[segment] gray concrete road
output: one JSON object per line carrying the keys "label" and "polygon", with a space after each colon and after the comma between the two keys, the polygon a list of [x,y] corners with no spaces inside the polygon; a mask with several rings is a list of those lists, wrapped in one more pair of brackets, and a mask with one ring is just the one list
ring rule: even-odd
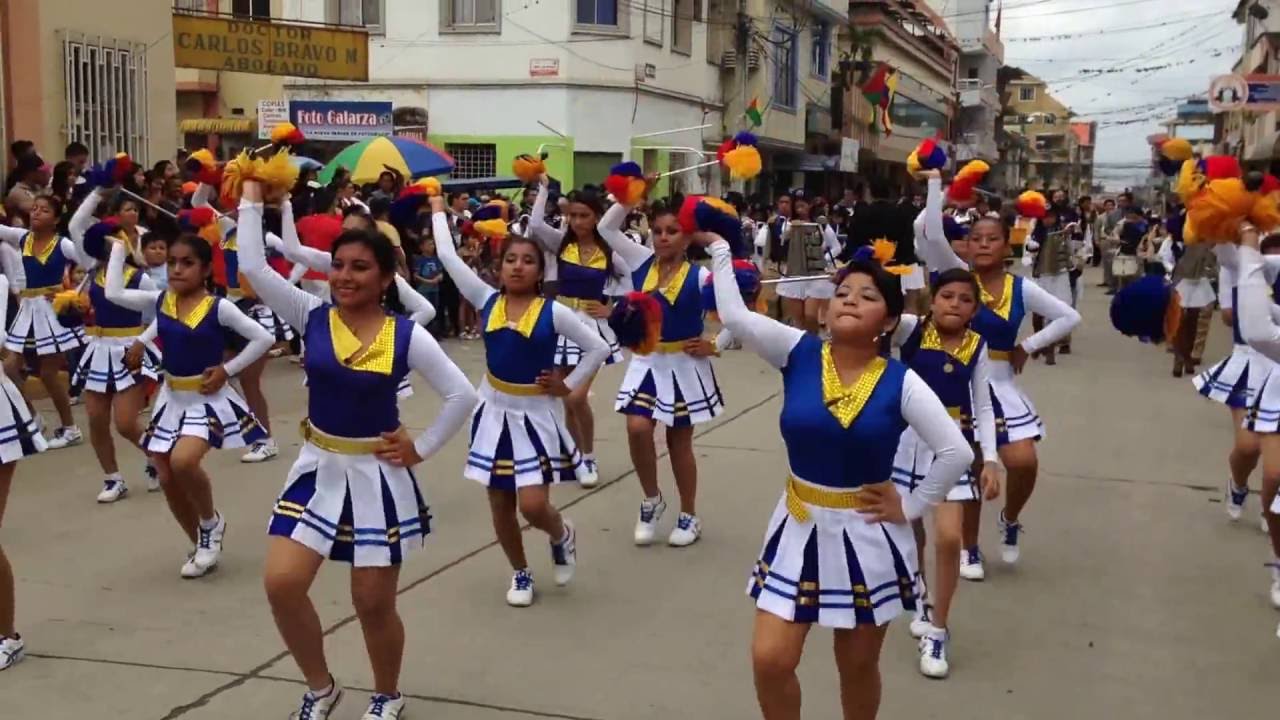
{"label": "gray concrete road", "polygon": [[[968,719],[1187,718],[1256,716],[1276,701],[1277,613],[1267,605],[1267,545],[1257,526],[1258,501],[1251,497],[1247,522],[1228,524],[1220,500],[1230,433],[1226,411],[1197,397],[1187,380],[1170,379],[1168,354],[1120,337],[1108,326],[1104,298],[1091,281],[1074,353],[1054,368],[1031,366],[1025,380],[1048,425],[1040,485],[1027,513],[1023,564],[1011,570],[992,563],[985,584],[962,584],[953,618],[952,678],[941,682],[921,678],[905,622],[895,622],[884,655],[884,717]],[[579,527],[580,568],[571,588],[553,588],[544,537],[525,535],[541,594],[535,607],[516,611],[503,604],[510,571],[494,541],[483,491],[460,476],[466,441],[459,436],[418,472],[436,519],[426,549],[404,567],[400,605],[409,632],[402,688],[412,698],[408,717],[464,720],[709,718],[751,718],[756,712],[747,653],[753,605],[741,594],[786,470],[777,430],[780,379],[754,356],[735,351],[716,364],[731,406],[720,421],[697,431],[704,540],[689,549],[635,548],[630,537],[640,492],[630,469],[622,422],[610,409],[623,370],[605,369],[595,386],[602,487],[557,489],[555,499]],[[111,507],[94,504],[101,477],[89,446],[53,452],[20,464],[3,534],[18,577],[19,625],[32,656],[0,677],[0,718],[284,719],[305,690],[275,631],[259,582],[268,513],[294,454],[304,399],[297,367],[278,359],[269,370],[271,409],[283,456],[265,465],[241,465],[236,452],[213,453],[208,462],[219,506],[230,522],[222,568],[207,580],[183,581],[177,573],[187,550],[159,495],[145,494],[138,453],[124,452],[134,495]],[[329,565],[312,592],[327,629],[331,665],[351,690],[336,718],[359,718],[371,680],[342,565]],[[816,631],[801,670],[807,718],[838,718],[838,696],[828,632]],[[421,429],[439,404],[422,386],[405,411],[406,424]],[[452,343],[448,350],[473,378],[481,371],[481,345]],[[984,545],[996,557],[995,511],[985,516]],[[1224,354],[1227,334],[1215,323],[1209,356]],[[674,495],[668,468],[661,482]]]}

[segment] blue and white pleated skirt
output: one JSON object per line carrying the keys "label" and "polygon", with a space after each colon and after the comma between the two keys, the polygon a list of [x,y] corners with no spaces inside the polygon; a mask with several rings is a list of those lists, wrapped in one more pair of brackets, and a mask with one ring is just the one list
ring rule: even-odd
{"label": "blue and white pleated skirt", "polygon": [[998,447],[1028,439],[1041,440],[1045,435],[1045,427],[1030,399],[1018,385],[1010,364],[1003,360],[990,359],[990,379],[989,383],[995,418]]}
{"label": "blue and white pleated skirt", "polygon": [[43,451],[47,449],[47,443],[40,430],[20,391],[8,377],[0,372],[0,395],[4,395],[0,402],[0,464],[8,464]]}
{"label": "blue and white pleated skirt", "polygon": [[1248,375],[1248,384],[1250,388],[1255,388],[1248,400],[1247,410],[1243,426],[1247,430],[1258,433],[1280,433],[1280,371],[1275,363],[1256,351],[1252,351],[1252,356],[1249,362]]}
{"label": "blue and white pleated skirt", "polygon": [[517,395],[499,391],[491,386],[486,375],[478,389],[480,399],[472,415],[468,456],[463,476],[495,489],[514,491],[521,487],[577,481],[586,470],[582,457],[565,424],[563,404],[560,399],[547,395]]}
{"label": "blue and white pleated skirt", "polygon": [[913,611],[916,606],[916,583],[919,575],[915,539],[910,524],[867,523],[857,511],[806,505],[811,519],[801,523],[789,513],[785,491],[773,511],[759,559],[748,583],[747,593],[755,599],[757,608],[792,622],[848,629],[861,625],[884,625],[904,611]]}
{"label": "blue and white pleated skirt", "polygon": [[358,567],[381,567],[399,565],[410,551],[422,548],[430,528],[430,514],[415,477],[410,470],[385,463],[372,454],[343,454],[328,452],[307,441],[302,447],[274,507],[268,530],[269,535],[287,537],[329,559],[348,563]]}
{"label": "blue and white pleated skirt", "polygon": [[[576,316],[588,327],[595,329],[599,335],[606,343],[611,351],[605,362],[606,365],[621,362],[624,358],[620,345],[613,330],[605,319],[599,319],[592,317],[580,309],[575,309]],[[558,367],[575,367],[582,361],[582,349],[574,342],[563,335],[559,335],[554,358],[554,365]]]}
{"label": "blue and white pleated skirt", "polygon": [[149,452],[167,453],[172,450],[179,437],[188,436],[203,439],[214,449],[244,447],[267,438],[267,434],[237,391],[228,383],[215,393],[204,395],[196,391],[174,390],[167,381],[162,387],[155,401],[151,421],[140,444]]}
{"label": "blue and white pleated skirt", "polygon": [[[909,427],[902,433],[894,460],[892,478],[900,493],[913,492],[928,474],[935,456],[934,452],[918,435],[913,428]],[[971,469],[966,471],[946,495],[945,500],[952,502],[980,501],[980,492],[975,478]],[[980,457],[980,451],[975,454]]]}
{"label": "blue and white pleated skirt", "polygon": [[13,352],[33,353],[39,356],[68,352],[83,347],[86,343],[83,327],[66,328],[60,323],[49,299],[45,296],[21,298],[15,317],[6,337],[5,348]]}
{"label": "blue and white pleated skirt", "polygon": [[633,354],[616,398],[615,410],[623,414],[644,416],[669,427],[683,427],[707,422],[719,415],[724,407],[724,400],[709,358],[696,358],[682,352],[656,352],[648,355]]}
{"label": "blue and white pleated skirt", "polygon": [[151,344],[145,344],[141,368],[136,373],[125,367],[124,358],[127,351],[138,338],[131,337],[90,336],[88,344],[72,376],[72,386],[81,390],[104,394],[123,392],[147,379],[154,381],[161,378],[160,351]]}
{"label": "blue and white pleated skirt", "polygon": [[288,342],[292,341],[297,335],[296,331],[265,304],[261,302],[255,302],[249,309],[246,314],[269,332],[277,343]]}
{"label": "blue and white pleated skirt", "polygon": [[1248,408],[1266,376],[1266,372],[1250,371],[1251,365],[1257,358],[1257,354],[1247,345],[1233,345],[1232,351],[1226,358],[1207,368],[1191,380],[1193,384],[1201,395],[1232,408]]}

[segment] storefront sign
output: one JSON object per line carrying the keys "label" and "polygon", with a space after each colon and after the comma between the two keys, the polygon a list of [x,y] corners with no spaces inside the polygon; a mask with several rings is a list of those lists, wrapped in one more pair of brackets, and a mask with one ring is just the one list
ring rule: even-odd
{"label": "storefront sign", "polygon": [[559,58],[531,58],[529,64],[529,77],[557,77],[559,74]]}
{"label": "storefront sign", "polygon": [[1208,100],[1209,109],[1216,113],[1244,110],[1252,112],[1267,112],[1280,109],[1280,75],[1251,74],[1247,75],[1229,74],[1214,77],[1211,81]]}
{"label": "storefront sign", "polygon": [[289,121],[289,102],[284,100],[259,100],[258,105],[258,139],[269,139],[273,129],[278,125]]}
{"label": "storefront sign", "polygon": [[289,120],[301,130],[308,140],[352,141],[375,135],[392,135],[394,130],[392,102],[301,101],[295,100],[289,103]]}
{"label": "storefront sign", "polygon": [[842,138],[841,143],[841,152],[839,162],[839,170],[843,172],[855,173],[858,172],[858,156],[860,149],[860,145],[859,141],[851,138]]}
{"label": "storefront sign", "polygon": [[299,25],[276,21],[271,22],[218,18],[175,12],[173,16],[175,66],[257,74],[362,81],[368,81],[368,34],[363,30]]}

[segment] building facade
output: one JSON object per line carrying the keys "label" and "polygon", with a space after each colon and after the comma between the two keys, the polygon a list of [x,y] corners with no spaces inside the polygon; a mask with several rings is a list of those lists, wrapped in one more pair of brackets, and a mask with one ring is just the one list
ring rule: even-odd
{"label": "building facade", "polygon": [[1073,163],[1075,170],[1073,180],[1069,192],[1073,197],[1089,195],[1097,191],[1094,182],[1094,150],[1096,145],[1097,127],[1096,121],[1072,121],[1070,125],[1071,130],[1075,137],[1075,155],[1073,159]]}
{"label": "building facade", "polygon": [[957,84],[958,110],[955,126],[956,160],[961,162],[979,158],[995,166],[999,157],[996,141],[997,120],[1001,110],[1000,98],[997,88],[999,71],[1004,61],[1004,46],[992,21],[992,0],[931,0],[932,5],[941,13],[956,39],[960,50]]}
{"label": "building facade", "polygon": [[0,63],[3,80],[0,101],[3,106],[3,134],[6,145],[21,138],[34,142],[38,151],[49,163],[61,159],[64,147],[74,140],[85,144],[96,161],[124,151],[144,163],[172,157],[178,145],[175,130],[173,45],[165,40],[170,32],[170,0],[137,0],[113,4],[109,13],[95,0],[11,0],[0,4]]}
{"label": "building facade", "polygon": [[[1272,170],[1280,161],[1280,111],[1272,110],[1266,112],[1236,111],[1222,114],[1217,134],[1220,152],[1237,156],[1248,169]],[[1262,74],[1267,75],[1280,74],[1280,0],[1240,0],[1232,16],[1242,28],[1242,52],[1231,72],[1240,75]]]}
{"label": "building facade", "polygon": [[1041,190],[1076,187],[1079,179],[1079,138],[1072,129],[1070,109],[1051,95],[1043,80],[1012,66],[1007,73],[1008,79],[1004,86],[1002,127],[1005,132],[1020,135],[1026,142],[1021,180],[1026,187]]}

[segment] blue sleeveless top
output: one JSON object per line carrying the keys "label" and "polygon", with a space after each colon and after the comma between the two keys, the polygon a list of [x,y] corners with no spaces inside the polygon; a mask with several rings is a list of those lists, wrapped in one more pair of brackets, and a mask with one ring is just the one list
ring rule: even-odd
{"label": "blue sleeveless top", "polygon": [[663,312],[660,342],[675,342],[700,337],[703,331],[703,303],[698,268],[686,261],[670,280],[666,287],[658,287],[659,273],[656,255],[651,257],[632,273],[633,287],[656,298]]}
{"label": "blue sleeveless top", "polygon": [[384,432],[394,432],[400,425],[396,393],[408,372],[408,351],[413,329],[413,322],[401,316],[388,315],[377,338],[365,352],[360,352],[360,341],[339,319],[336,309],[326,303],[309,312],[303,335],[307,349],[304,366],[307,377],[308,401],[308,419],[311,425],[322,432],[339,437],[362,438],[375,437]]}
{"label": "blue sleeveless top", "polygon": [[490,297],[480,312],[488,372],[496,379],[510,383],[525,385],[534,383],[541,372],[553,367],[558,337],[554,327],[553,314],[554,304],[535,297],[514,327],[507,323],[506,296],[500,292]]}
{"label": "blue sleeveless top", "polygon": [[815,335],[805,334],[793,349],[783,370],[784,397],[780,426],[792,472],[803,481],[839,489],[849,489],[890,480],[899,439],[907,424],[901,413],[901,399],[907,367],[896,360],[879,358],[869,365],[853,388],[842,388],[830,359],[828,346]]}
{"label": "blue sleeveless top", "polygon": [[929,320],[922,320],[899,350],[901,360],[925,382],[938,396],[948,411],[958,422],[967,442],[975,442],[972,379],[978,360],[986,350],[984,341],[972,330],[967,330],[962,344],[952,352],[945,350],[934,325]]}
{"label": "blue sleeveless top", "polygon": [[[99,268],[89,286],[88,294],[96,326],[108,329],[139,328],[143,325],[142,313],[109,301],[105,295],[105,268]],[[138,289],[141,280],[145,273],[133,266],[126,266],[124,272],[126,289]]]}
{"label": "blue sleeveless top", "polygon": [[184,318],[177,318],[176,295],[170,291],[162,294],[157,300],[156,317],[158,336],[162,345],[162,366],[166,374],[175,377],[188,377],[200,375],[207,369],[222,364],[225,344],[225,335],[218,319],[218,303],[224,301],[212,295],[207,296]]}
{"label": "blue sleeveless top", "polygon": [[1006,273],[1002,295],[997,298],[991,296],[979,281],[981,300],[978,311],[971,323],[971,328],[985,340],[990,350],[1008,352],[1013,350],[1017,345],[1019,329],[1026,314],[1022,296],[1022,288],[1023,278]]}
{"label": "blue sleeveless top", "polygon": [[68,261],[61,249],[62,237],[55,237],[42,254],[37,255],[34,249],[34,236],[28,232],[22,242],[21,255],[28,289],[33,290],[48,288],[61,289],[64,274]]}
{"label": "blue sleeveless top", "polygon": [[571,299],[606,301],[604,291],[609,275],[605,254],[610,251],[602,246],[586,265],[581,263],[578,243],[565,241],[560,251],[557,264],[559,296]]}

